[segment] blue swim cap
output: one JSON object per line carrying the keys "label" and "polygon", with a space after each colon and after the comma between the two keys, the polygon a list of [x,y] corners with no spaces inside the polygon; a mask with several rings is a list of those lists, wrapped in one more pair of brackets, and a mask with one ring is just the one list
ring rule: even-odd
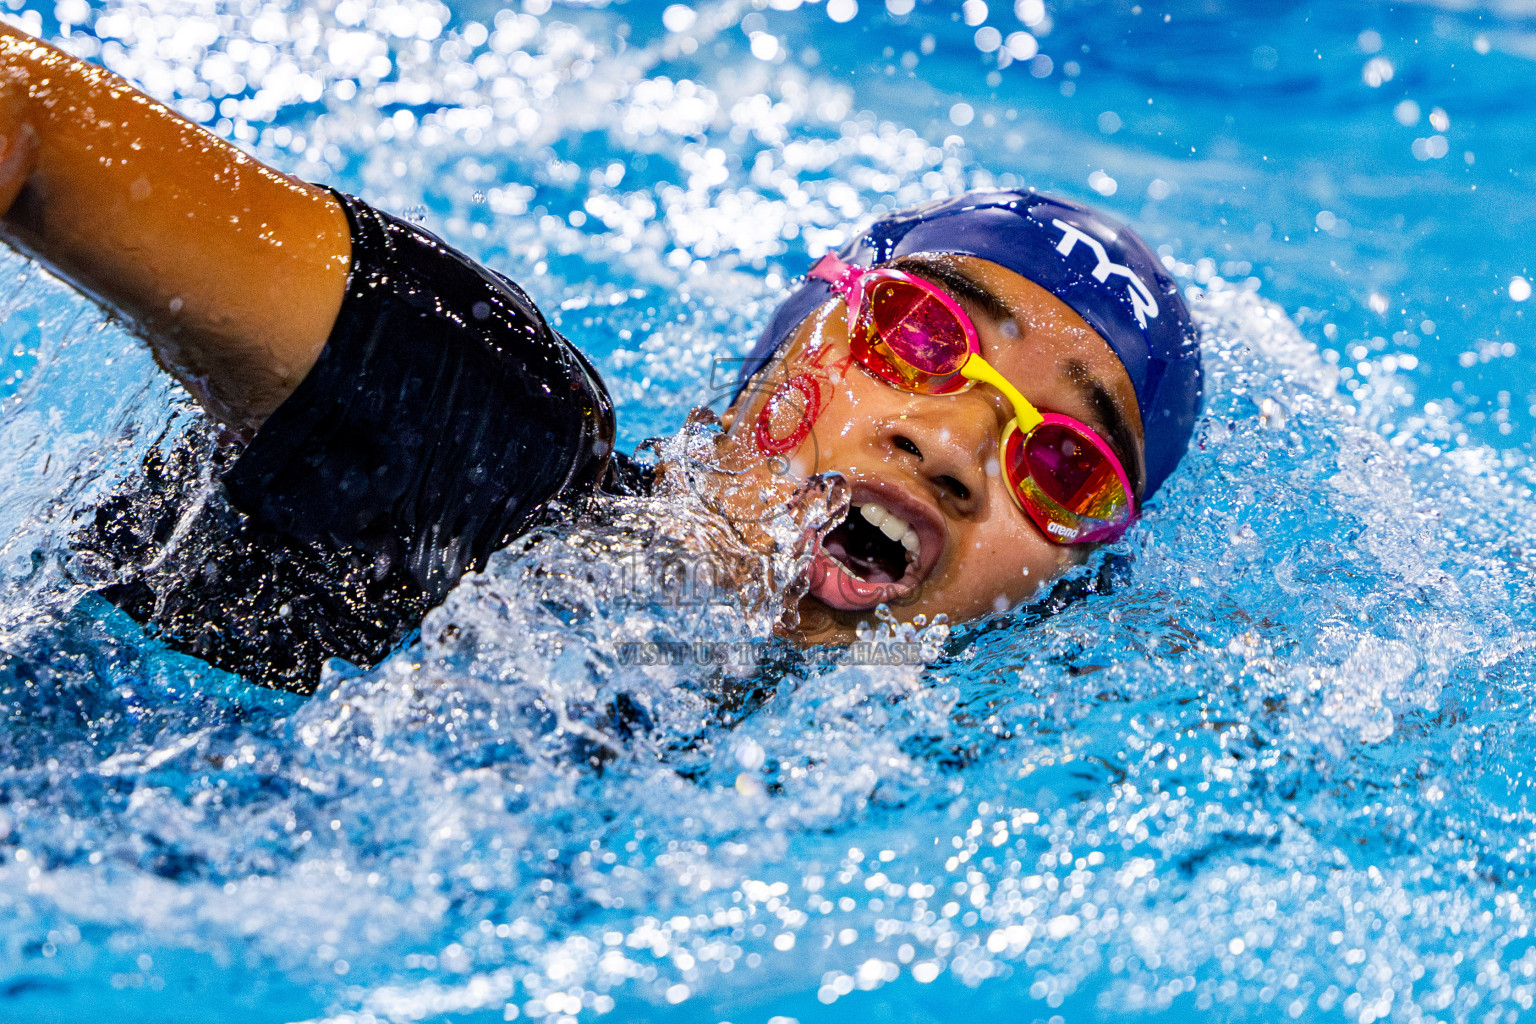
{"label": "blue swim cap", "polygon": [[[1028,191],[974,191],[899,211],[876,221],[864,234],[844,245],[837,255],[846,262],[867,268],[907,254],[934,253],[970,255],[993,262],[1030,280],[1060,298],[1102,336],[1121,361],[1134,387],[1144,428],[1146,474],[1143,501],[1150,497],[1178,464],[1187,447],[1200,403],[1202,382],[1197,331],[1176,285],[1154,253],[1127,227],[1080,204]],[[743,367],[736,393],[738,397],[749,378],[774,358],[802,321],[832,295],[825,281],[806,281],[779,306]]]}

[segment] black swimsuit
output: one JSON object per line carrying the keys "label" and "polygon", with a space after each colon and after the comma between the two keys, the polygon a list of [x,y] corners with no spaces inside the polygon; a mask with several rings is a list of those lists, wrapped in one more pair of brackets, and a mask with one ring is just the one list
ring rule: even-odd
{"label": "black swimsuit", "polygon": [[[327,657],[368,665],[383,658],[460,579],[538,520],[554,500],[587,496],[602,482],[623,490],[645,485],[631,464],[611,458],[614,434],[613,406],[595,369],[549,325],[522,289],[447,246],[430,233],[338,193],[351,227],[352,260],[345,300],[325,348],[308,376],[244,448],[210,440],[202,455],[183,449],[147,462],[141,486],[102,505],[75,547],[117,576],[102,592],[139,621],[153,625],[170,645],[260,683],[311,690]],[[197,486],[198,465],[222,471],[222,487]]]}

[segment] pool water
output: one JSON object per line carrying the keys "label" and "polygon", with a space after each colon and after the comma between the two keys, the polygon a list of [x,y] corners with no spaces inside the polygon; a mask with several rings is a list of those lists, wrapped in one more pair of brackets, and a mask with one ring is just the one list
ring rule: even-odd
{"label": "pool water", "polygon": [[[763,640],[796,556],[739,570],[736,598],[664,576],[720,526],[685,487],[658,509],[615,502],[590,527],[503,552],[428,618],[420,640],[368,673],[337,664],[309,700],[254,687],[168,651],[94,596],[67,538],[87,510],[195,421],[190,404],[127,333],[37,267],[0,253],[0,260],[0,1020],[469,1021],[1198,1020],[1517,1021],[1536,1000],[1530,752],[1536,744],[1533,441],[1536,376],[1529,324],[1536,138],[1528,128],[1536,11],[1528,3],[942,2],[492,3],[5,0],[11,18],[117,70],[275,165],[412,217],[523,284],[603,370],[618,403],[624,446],[676,433],[689,407],[712,400],[791,278],[873,212],[971,186],[1028,184],[1094,202],[1136,224],[1183,282],[1205,333],[1207,404],[1188,458],[1132,534],[1098,566],[1112,585],[1061,607],[1028,608],[962,627],[884,622],[867,638],[895,664],[812,661]],[[774,529],[823,516],[836,494],[809,494]]]}

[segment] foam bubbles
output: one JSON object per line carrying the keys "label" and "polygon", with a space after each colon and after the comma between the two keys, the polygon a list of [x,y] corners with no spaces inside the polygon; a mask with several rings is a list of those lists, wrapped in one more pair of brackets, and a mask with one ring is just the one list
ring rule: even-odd
{"label": "foam bubbles", "polygon": [[1015,16],[1027,27],[1036,27],[1045,21],[1047,16],[1043,0],[1015,0],[1014,8]]}
{"label": "foam bubbles", "polygon": [[750,42],[750,48],[753,56],[762,61],[770,62],[779,57],[781,50],[780,44],[777,38],[767,32],[757,32],[752,34]]}
{"label": "foam bubbles", "polygon": [[1037,57],[1039,50],[1039,43],[1035,36],[1027,32],[1013,32],[1008,35],[1005,43],[1008,54],[1016,61],[1035,60],[1044,64],[1038,64],[1031,72],[1034,77],[1045,77],[1049,75],[1052,61],[1047,57]]}
{"label": "foam bubbles", "polygon": [[1364,84],[1372,88],[1378,88],[1384,84],[1391,81],[1395,75],[1395,68],[1391,61],[1384,57],[1373,57],[1362,67],[1361,79]]}
{"label": "foam bubbles", "polygon": [[1102,170],[1096,170],[1088,176],[1088,185],[1096,192],[1106,197],[1114,195],[1118,189],[1118,182]]}
{"label": "foam bubbles", "polygon": [[857,0],[827,0],[826,9],[828,17],[833,21],[839,23],[844,23],[852,20],[858,14],[858,7]]}
{"label": "foam bubbles", "polygon": [[688,31],[693,25],[697,16],[693,8],[683,4],[673,4],[664,9],[662,17],[664,26],[669,32],[680,33]]}

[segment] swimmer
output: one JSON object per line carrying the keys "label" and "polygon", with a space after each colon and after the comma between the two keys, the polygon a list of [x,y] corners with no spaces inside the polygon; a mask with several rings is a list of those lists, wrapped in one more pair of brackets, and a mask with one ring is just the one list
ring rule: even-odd
{"label": "swimmer", "polygon": [[[178,648],[265,684],[311,690],[328,656],[368,665],[381,660],[459,580],[550,512],[596,490],[644,493],[650,474],[614,450],[614,410],[599,375],[515,284],[424,231],[339,192],[284,175],[185,120],[115,75],[0,26],[0,234],[124,318],[225,432],[212,454],[221,500],[201,514],[217,523],[220,541],[171,593],[129,574],[106,595]],[[778,309],[748,360],[718,441],[723,462],[760,468],[781,459],[799,476],[840,473],[851,486],[852,509],[815,553],[797,639],[817,643],[845,641],[884,604],[900,615],[970,619],[1035,598],[1099,544],[1121,536],[1181,459],[1192,432],[1202,387],[1196,332],[1175,283],[1132,231],[1083,206],[1028,191],[968,193],[888,215],[821,261]],[[164,460],[147,465],[143,492],[99,508],[87,548],[121,570],[177,529],[184,474]]]}

